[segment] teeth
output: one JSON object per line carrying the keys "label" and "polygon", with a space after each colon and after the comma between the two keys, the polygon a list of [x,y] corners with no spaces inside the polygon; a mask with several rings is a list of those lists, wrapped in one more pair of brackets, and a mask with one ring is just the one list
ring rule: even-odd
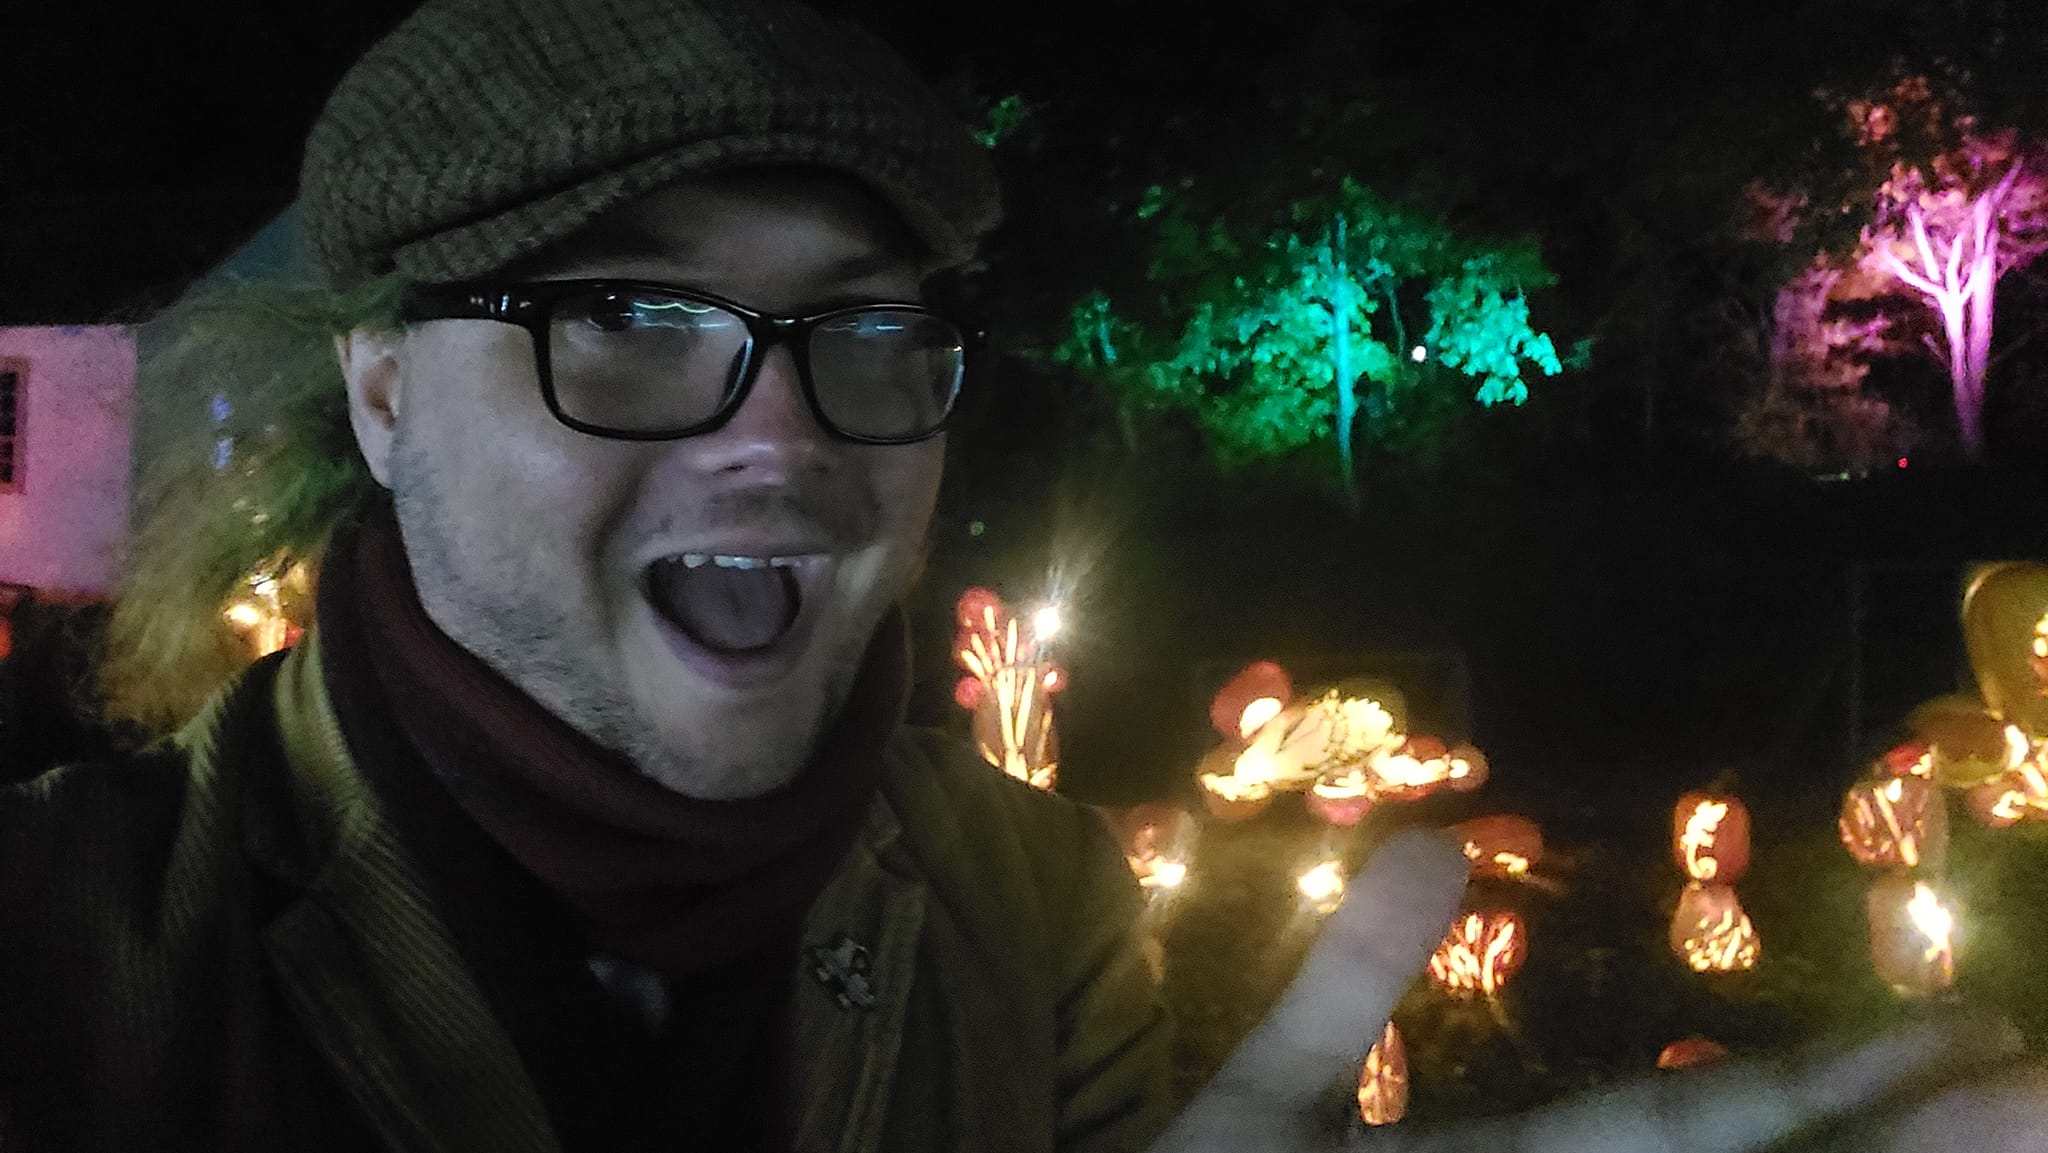
{"label": "teeth", "polygon": [[803,556],[773,556],[765,557],[719,554],[682,553],[672,559],[679,560],[687,569],[697,569],[709,564],[721,568],[741,570],[751,570],[764,568],[793,569],[799,568],[814,558]]}

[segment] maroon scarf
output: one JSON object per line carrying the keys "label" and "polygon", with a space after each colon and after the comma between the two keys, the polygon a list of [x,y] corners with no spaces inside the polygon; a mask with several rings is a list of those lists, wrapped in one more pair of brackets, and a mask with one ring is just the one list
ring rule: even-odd
{"label": "maroon scarf", "polygon": [[884,746],[903,718],[908,678],[906,631],[900,612],[892,611],[871,643],[848,701],[796,781],[760,798],[718,802],[686,799],[641,774],[622,756],[599,746],[552,714],[443,633],[429,618],[418,597],[394,518],[386,505],[369,512],[353,545],[334,558],[348,584],[375,672],[400,728],[469,817],[581,917],[595,946],[675,979],[796,944],[804,916],[861,826],[880,777]]}

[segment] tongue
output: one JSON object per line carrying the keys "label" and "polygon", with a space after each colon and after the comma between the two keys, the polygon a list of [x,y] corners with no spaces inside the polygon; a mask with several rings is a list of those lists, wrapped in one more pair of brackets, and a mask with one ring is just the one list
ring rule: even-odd
{"label": "tongue", "polygon": [[656,565],[649,585],[657,608],[696,642],[712,650],[727,653],[746,653],[770,646],[787,632],[797,615],[798,595],[794,577],[782,568],[737,569],[705,565],[692,569],[674,561]]}

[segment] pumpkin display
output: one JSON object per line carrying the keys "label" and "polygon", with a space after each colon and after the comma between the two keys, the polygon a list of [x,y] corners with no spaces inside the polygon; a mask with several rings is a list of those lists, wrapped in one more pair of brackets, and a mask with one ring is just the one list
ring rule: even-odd
{"label": "pumpkin display", "polygon": [[1681,795],[1673,814],[1673,846],[1677,863],[1691,881],[1733,883],[1747,871],[1750,854],[1750,815],[1745,805],[1735,796],[1715,792],[1695,791]]}
{"label": "pumpkin display", "polygon": [[955,685],[955,702],[972,711],[972,740],[983,757],[1006,773],[1042,789],[1052,789],[1057,781],[1058,749],[1050,698],[1065,686],[1065,673],[1048,658],[1042,638],[1020,627],[1020,623],[992,590],[976,587],[966,590],[955,605],[960,630],[954,641],[954,659],[980,687],[971,689],[964,681]]}
{"label": "pumpkin display", "polygon": [[1438,985],[1456,996],[1493,995],[1514,975],[1526,957],[1526,931],[1520,915],[1511,910],[1467,913],[1455,922],[1428,962],[1428,972]]}
{"label": "pumpkin display", "polygon": [[1994,716],[2037,737],[2048,736],[2048,650],[2048,645],[2036,643],[2048,638],[2048,562],[2012,561],[1983,566],[1973,574],[1963,598],[1961,613],[1965,645],[1983,702]]}
{"label": "pumpkin display", "polygon": [[1852,786],[1845,797],[1838,824],[1842,842],[1857,862],[1870,867],[1913,869],[1940,865],[1947,844],[1947,818],[1945,798],[1940,788],[1928,780],[1915,777],[1898,777],[1885,780],[1864,781]]}
{"label": "pumpkin display", "polygon": [[1673,1042],[1660,1051],[1655,1066],[1660,1069],[1674,1069],[1687,1068],[1714,1063],[1732,1057],[1730,1050],[1717,1042],[1701,1036],[1696,1035]]}
{"label": "pumpkin display", "polygon": [[1293,690],[1290,678],[1282,667],[1272,661],[1262,660],[1251,663],[1225,683],[1212,698],[1209,715],[1213,728],[1228,741],[1247,740],[1292,701]]}
{"label": "pumpkin display", "polygon": [[1903,874],[1880,878],[1869,887],[1866,900],[1873,965],[1879,978],[1903,996],[1924,996],[1947,989],[1954,981],[1955,952],[1953,939],[1954,915],[1935,889],[1924,881]]}
{"label": "pumpkin display", "polygon": [[1540,828],[1534,821],[1522,816],[1500,814],[1473,818],[1451,826],[1448,831],[1462,843],[1474,877],[1515,878],[1524,876],[1544,858],[1544,845]]}
{"label": "pumpkin display", "polygon": [[1408,1066],[1404,1044],[1396,1026],[1389,1020],[1380,1038],[1368,1052],[1362,1067],[1357,1096],[1360,1117],[1369,1127],[1397,1123],[1405,1116],[1409,1094]]}
{"label": "pumpkin display", "polygon": [[1670,926],[1669,943],[1674,953],[1696,972],[1732,972],[1754,968],[1760,952],[1760,941],[1731,884],[1693,881],[1684,888]]}

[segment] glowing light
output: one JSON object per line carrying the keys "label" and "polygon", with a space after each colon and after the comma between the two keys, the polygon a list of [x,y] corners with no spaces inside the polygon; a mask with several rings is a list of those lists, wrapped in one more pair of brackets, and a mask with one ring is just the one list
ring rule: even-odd
{"label": "glowing light", "polygon": [[2045,614],[2035,627],[2035,636],[2030,644],[2034,657],[2040,660],[2048,660],[2048,614]]}
{"label": "glowing light", "polygon": [[1278,698],[1269,696],[1255,699],[1245,706],[1239,718],[1238,727],[1241,736],[1248,739],[1268,722],[1278,715],[1284,707],[1284,702]]}
{"label": "glowing light", "polygon": [[1188,873],[1188,867],[1184,862],[1161,860],[1154,864],[1149,875],[1139,878],[1141,887],[1170,889],[1177,888],[1183,884]]}
{"label": "glowing light", "polygon": [[1701,801],[1687,820],[1684,834],[1680,839],[1688,875],[1698,881],[1714,880],[1719,870],[1719,861],[1711,855],[1701,856],[1702,849],[1710,851],[1714,848],[1717,830],[1729,811],[1727,802]]}
{"label": "glowing light", "polygon": [[1927,944],[1923,952],[1923,960],[1947,967],[1953,964],[1953,951],[1951,937],[1953,926],[1953,914],[1941,905],[1934,891],[1924,883],[1917,883],[1914,896],[1907,906],[1908,915],[1914,925],[1926,939]]}
{"label": "glowing light", "polygon": [[1494,995],[1519,968],[1525,956],[1524,931],[1520,917],[1511,910],[1491,913],[1470,913],[1457,923],[1429,960],[1431,977],[1451,993]]}
{"label": "glowing light", "polygon": [[1410,351],[1410,358],[1413,362],[1420,363],[1425,361],[1428,355],[1426,347],[1422,345],[1416,345]]}
{"label": "glowing light", "polygon": [[1037,610],[1034,614],[1032,620],[1033,631],[1037,639],[1042,642],[1054,638],[1062,631],[1064,624],[1061,609],[1056,605],[1047,605]]}
{"label": "glowing light", "polygon": [[1342,873],[1342,862],[1338,860],[1325,860],[1298,876],[1296,885],[1305,907],[1318,916],[1327,915],[1341,904],[1345,888],[1345,880]]}
{"label": "glowing light", "polygon": [[1409,1075],[1404,1043],[1391,1020],[1386,1026],[1380,1039],[1369,1051],[1362,1067],[1358,1095],[1361,1121],[1374,1126],[1392,1124],[1402,1119],[1406,1111],[1409,1093]]}
{"label": "glowing light", "polygon": [[233,604],[224,614],[228,621],[244,629],[251,629],[262,623],[264,616],[258,607],[246,601],[241,601]]}

